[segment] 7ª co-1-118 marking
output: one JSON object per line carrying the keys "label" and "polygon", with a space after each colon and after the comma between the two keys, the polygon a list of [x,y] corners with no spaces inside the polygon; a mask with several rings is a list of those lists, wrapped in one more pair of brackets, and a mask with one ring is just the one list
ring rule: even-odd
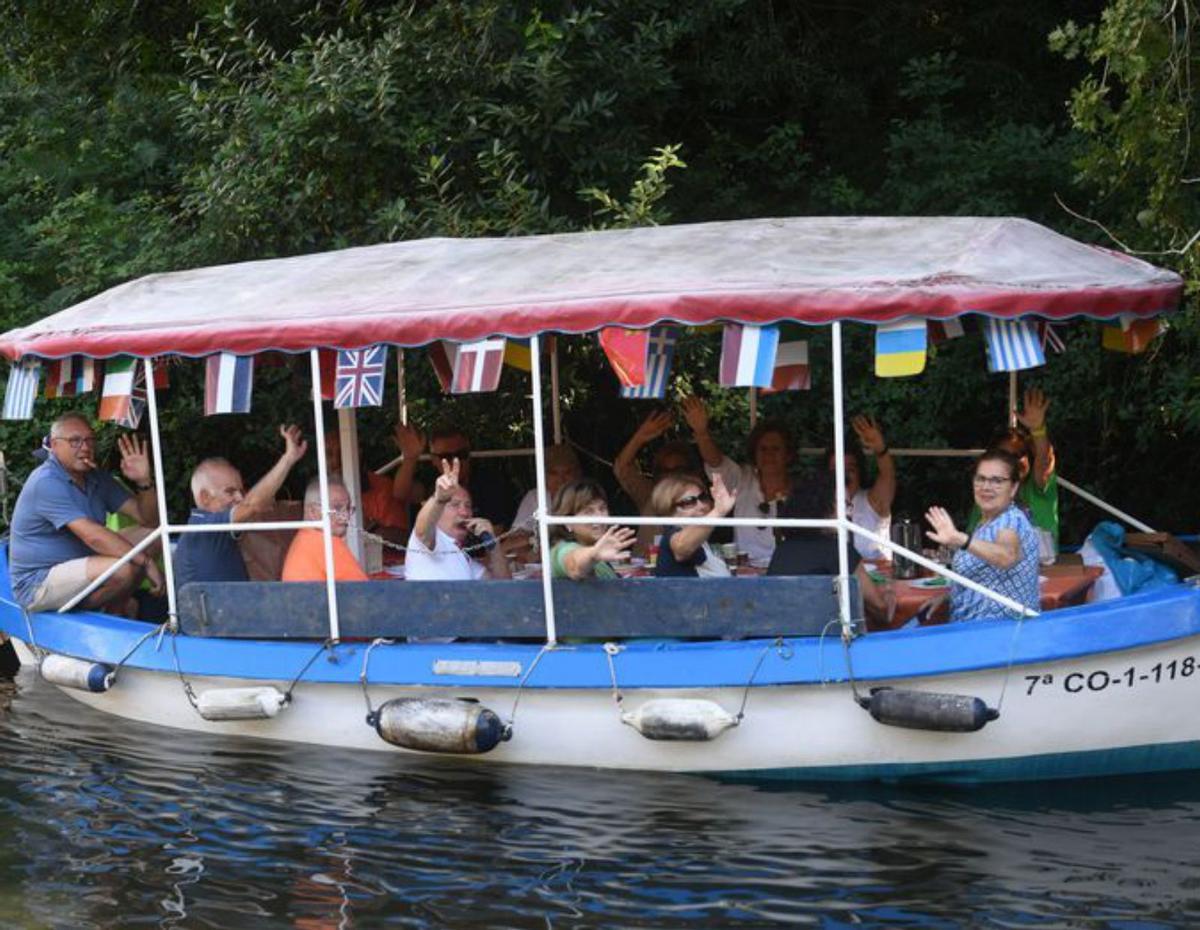
{"label": "7\u00aa co-1-118 marking", "polygon": [[1197,671],[1197,661],[1189,655],[1181,660],[1172,660],[1166,663],[1160,662],[1143,671],[1133,665],[1118,674],[1101,669],[1089,672],[1071,672],[1057,678],[1053,673],[1024,676],[1027,683],[1026,695],[1032,695],[1044,686],[1053,686],[1058,680],[1066,693],[1100,692],[1112,687],[1124,687],[1131,688],[1141,683],[1154,684],[1189,677]]}

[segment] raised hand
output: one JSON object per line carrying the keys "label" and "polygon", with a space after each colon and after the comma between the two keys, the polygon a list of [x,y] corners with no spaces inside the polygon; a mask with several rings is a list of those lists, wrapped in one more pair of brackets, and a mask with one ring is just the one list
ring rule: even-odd
{"label": "raised hand", "polygon": [[460,461],[456,458],[449,462],[442,458],[441,462],[442,474],[436,479],[434,495],[437,502],[444,505],[450,501],[455,491],[459,486]]}
{"label": "raised hand", "polygon": [[709,415],[705,404],[700,398],[693,396],[684,397],[680,404],[685,420],[694,433],[703,433],[707,431],[709,423]]}
{"label": "raised hand", "polygon": [[1046,413],[1051,401],[1040,388],[1028,388],[1024,394],[1023,409],[1017,416],[1018,421],[1032,432],[1044,427],[1046,418]]}
{"label": "raised hand", "polygon": [[873,455],[877,455],[888,447],[878,422],[874,418],[866,415],[857,415],[851,421],[851,425],[865,451]]}
{"label": "raised hand", "polygon": [[737,492],[728,489],[719,473],[715,473],[712,478],[713,514],[722,517],[727,516],[733,509],[736,502]]}
{"label": "raised hand", "polygon": [[635,436],[643,445],[659,437],[674,425],[674,415],[668,410],[657,410],[648,415],[637,428]]}
{"label": "raised hand", "polygon": [[299,427],[295,425],[289,425],[285,427],[281,425],[279,431],[285,442],[285,449],[284,454],[290,464],[294,465],[304,458],[308,447]]}
{"label": "raised hand", "polygon": [[422,454],[426,443],[425,436],[410,424],[397,423],[393,433],[393,438],[398,448],[406,461],[417,458]]}
{"label": "raised hand", "polygon": [[607,528],[592,546],[597,559],[601,561],[616,561],[629,559],[631,554],[629,550],[636,541],[637,535],[635,531],[629,528],[614,525]]}
{"label": "raised hand", "polygon": [[943,507],[933,506],[925,514],[926,519],[933,529],[925,533],[927,537],[940,545],[959,546],[961,536],[948,512]]}
{"label": "raised hand", "polygon": [[147,450],[147,444],[136,434],[118,436],[118,447],[121,457],[121,473],[130,481],[136,485],[143,485],[151,483],[151,466]]}
{"label": "raised hand", "polygon": [[476,536],[482,536],[486,533],[494,537],[498,536],[494,526],[490,520],[482,517],[473,517],[465,521],[468,530]]}

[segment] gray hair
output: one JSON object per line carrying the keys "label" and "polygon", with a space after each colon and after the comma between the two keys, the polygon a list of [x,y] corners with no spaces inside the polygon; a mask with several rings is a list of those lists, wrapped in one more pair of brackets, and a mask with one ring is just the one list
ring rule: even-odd
{"label": "gray hair", "polygon": [[81,423],[91,429],[91,422],[87,415],[80,411],[75,410],[64,413],[54,420],[50,427],[50,436],[53,438],[60,438],[66,424],[70,422],[76,422]]}
{"label": "gray hair", "polygon": [[[318,475],[310,480],[306,487],[304,497],[304,506],[306,510],[309,506],[319,507],[321,503],[321,489],[320,476]],[[331,476],[327,479],[329,488],[340,487],[344,490],[348,490],[342,480],[336,477]]]}
{"label": "gray hair", "polygon": [[208,487],[212,477],[212,472],[217,468],[222,466],[233,467],[229,461],[222,457],[211,457],[203,460],[194,468],[190,481],[191,492],[196,503],[200,504],[200,492]]}

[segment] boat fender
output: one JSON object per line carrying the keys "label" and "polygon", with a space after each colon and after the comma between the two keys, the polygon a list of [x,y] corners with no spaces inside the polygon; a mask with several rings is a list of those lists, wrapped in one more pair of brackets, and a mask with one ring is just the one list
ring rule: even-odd
{"label": "boat fender", "polygon": [[717,703],[704,699],[667,698],[649,700],[639,706],[636,710],[622,714],[622,721],[635,729],[647,739],[669,741],[708,741],[714,739],[726,730],[738,724],[738,720]]}
{"label": "boat fender", "polygon": [[96,693],[107,692],[115,680],[115,673],[111,666],[101,663],[55,654],[46,654],[40,664],[40,673],[44,680],[59,686]]}
{"label": "boat fender", "polygon": [[511,729],[505,726],[495,712],[473,700],[424,698],[398,698],[387,701],[368,715],[367,721],[386,742],[408,749],[426,752],[462,754],[477,754],[489,752],[501,742],[511,738]]}
{"label": "boat fender", "polygon": [[196,700],[196,709],[203,718],[210,721],[224,721],[266,719],[273,718],[288,701],[286,695],[273,686],[238,688],[215,688],[204,691]]}
{"label": "boat fender", "polygon": [[966,695],[887,688],[872,689],[870,698],[860,698],[860,703],[878,723],[913,729],[948,732],[975,732],[999,717],[999,711],[988,707],[981,698]]}

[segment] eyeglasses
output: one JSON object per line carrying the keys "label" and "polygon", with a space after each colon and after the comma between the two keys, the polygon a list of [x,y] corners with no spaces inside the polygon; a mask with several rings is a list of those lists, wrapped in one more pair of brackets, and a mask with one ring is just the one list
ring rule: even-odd
{"label": "eyeglasses", "polygon": [[72,449],[78,449],[84,446],[89,446],[94,447],[96,443],[95,436],[72,436],[70,437],[51,437],[54,439],[67,442]]}
{"label": "eyeglasses", "polygon": [[355,504],[348,504],[344,506],[330,507],[330,515],[342,519],[350,519],[356,511]]}
{"label": "eyeglasses", "polygon": [[978,487],[988,487],[997,489],[1014,480],[1009,477],[977,475],[973,477],[973,484]]}
{"label": "eyeglasses", "polygon": [[458,459],[462,461],[470,458],[470,449],[462,449],[439,453],[431,453],[430,456],[432,459],[436,459],[444,461],[450,461],[454,459]]}
{"label": "eyeglasses", "polygon": [[679,508],[684,507],[690,507],[700,502],[713,503],[713,498],[711,494],[707,492],[703,492],[699,494],[685,496],[676,501],[675,507]]}

